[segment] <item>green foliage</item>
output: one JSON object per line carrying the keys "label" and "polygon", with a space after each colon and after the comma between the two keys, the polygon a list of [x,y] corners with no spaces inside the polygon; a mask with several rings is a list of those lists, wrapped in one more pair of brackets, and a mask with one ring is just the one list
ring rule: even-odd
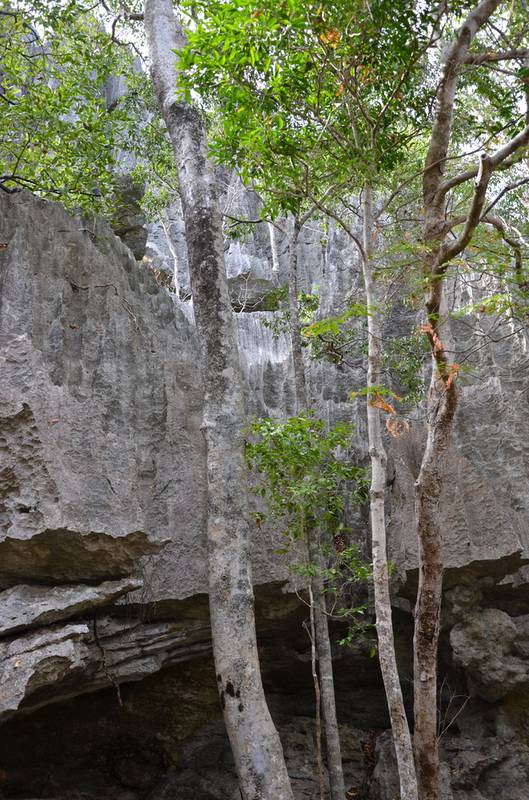
{"label": "green foliage", "polygon": [[[376,391],[379,396],[389,396],[396,398],[398,394],[403,396],[397,399],[416,404],[419,403],[424,393],[423,366],[429,354],[428,346],[423,337],[412,335],[400,337],[387,337],[382,341],[381,369],[392,389],[382,386],[351,392],[351,399]],[[365,356],[365,340],[362,329],[358,325],[358,320],[367,317],[369,313],[379,313],[378,308],[368,312],[367,307],[361,303],[350,304],[344,313],[319,320],[303,328],[302,334],[310,347],[312,357],[325,359],[336,364],[349,364],[351,359]]]}
{"label": "green foliage", "polygon": [[499,319],[511,320],[515,318],[526,320],[529,315],[529,287],[526,287],[524,291],[500,292],[483,297],[479,300],[462,307],[456,311],[452,312],[451,316],[456,319],[471,315],[478,315],[493,316]]}
{"label": "green foliage", "polygon": [[358,390],[354,390],[349,393],[349,398],[352,400],[362,397],[379,398],[387,398],[401,400],[402,398],[398,396],[391,390],[387,387],[381,384],[376,384],[378,385],[365,386]]}
{"label": "green foliage", "polygon": [[258,419],[250,426],[251,437],[246,446],[246,453],[249,466],[261,475],[261,480],[256,489],[266,500],[267,514],[284,525],[283,532],[288,542],[305,537],[307,530],[318,527],[327,540],[340,530],[344,508],[344,491],[347,485],[354,495],[362,492],[366,484],[366,471],[345,457],[338,457],[338,449],[345,450],[351,446],[352,427],[342,422],[327,430],[323,421],[308,415],[301,415],[284,420]]}
{"label": "green foliage", "polygon": [[267,517],[282,524],[285,544],[277,550],[278,555],[286,555],[293,541],[316,536],[327,567],[311,562],[292,565],[290,570],[308,579],[320,575],[326,583],[326,591],[332,598],[331,615],[347,624],[348,630],[342,644],[348,644],[368,629],[369,625],[359,619],[366,610],[365,605],[351,607],[351,603],[344,603],[349,587],[370,580],[371,568],[361,557],[355,544],[346,545],[343,520],[346,494],[358,503],[366,501],[368,487],[368,471],[352,463],[346,452],[351,448],[352,427],[341,422],[328,430],[323,421],[304,414],[284,420],[258,419],[250,426],[251,437],[246,446],[247,463],[262,478],[254,490],[265,499],[266,513],[257,512],[256,517],[259,524]]}
{"label": "green foliage", "polygon": [[284,311],[288,302],[288,286],[285,286],[274,288],[267,293],[263,299],[263,302],[266,306],[266,310],[273,311]]}
{"label": "green foliage", "polygon": [[339,365],[349,353],[356,348],[361,340],[361,331],[355,321],[364,318],[368,315],[367,307],[361,303],[353,303],[341,314],[320,319],[304,327],[301,332],[306,345],[310,347],[311,356],[317,359],[322,358]]}
{"label": "green foliage", "polygon": [[313,563],[295,565],[291,567],[293,572],[309,579],[319,574],[325,579],[328,613],[336,620],[346,624],[346,633],[339,641],[340,646],[349,647],[363,638],[374,627],[364,616],[368,608],[366,602],[356,606],[350,602],[350,598],[355,596],[358,585],[364,585],[373,578],[371,566],[363,559],[357,546],[353,544],[346,547],[333,549],[331,554],[328,547],[323,548],[327,560],[332,562],[332,566],[324,569]]}
{"label": "green foliage", "polygon": [[419,404],[425,395],[426,387],[423,373],[425,361],[429,360],[430,352],[425,336],[413,335],[391,338],[384,341],[383,350],[381,358],[381,368],[388,377],[398,393],[404,396],[400,399],[406,403]]}
{"label": "green foliage", "polygon": [[[273,334],[276,338],[282,335],[288,334],[290,330],[290,313],[288,301],[288,295],[289,291],[288,286],[283,286],[272,290],[265,295],[264,302],[267,310],[277,312],[272,319],[263,319],[263,325],[271,330]],[[298,297],[298,319],[303,326],[308,323],[316,312],[319,305],[319,299],[318,286],[314,292],[299,292]]]}
{"label": "green foliage", "polygon": [[4,190],[29,189],[41,195],[59,199],[66,205],[108,211],[114,188],[116,151],[131,123],[127,114],[118,106],[110,110],[105,104],[105,86],[109,78],[132,72],[132,60],[128,51],[115,47],[86,4],[70,2],[52,3],[9,3],[9,11],[0,16],[0,38],[2,78],[0,97],[2,112],[0,119],[0,182]]}
{"label": "green foliage", "polygon": [[178,187],[177,170],[174,155],[164,122],[160,117],[151,81],[144,72],[136,72],[128,76],[128,90],[123,100],[123,107],[132,120],[137,120],[137,124],[131,125],[127,133],[126,146],[136,160],[131,174],[136,183],[146,188],[142,199],[142,207],[149,219],[158,219],[166,208],[173,204],[178,195]]}
{"label": "green foliage", "polygon": [[[435,8],[408,0],[396,3],[389,0],[376,0],[365,5],[363,0],[337,0],[321,3],[292,0],[282,3],[266,0],[257,4],[254,0],[190,0],[189,7],[195,21],[181,64],[185,72],[181,80],[189,96],[193,89],[202,97],[206,111],[215,106],[215,119],[210,132],[212,151],[220,162],[236,166],[264,197],[272,217],[280,212],[302,213],[314,197],[319,198],[361,185],[364,175],[393,170],[406,156],[411,138],[425,125],[428,100],[434,90],[421,80],[421,62],[428,44]],[[376,125],[377,137],[371,136]]]}

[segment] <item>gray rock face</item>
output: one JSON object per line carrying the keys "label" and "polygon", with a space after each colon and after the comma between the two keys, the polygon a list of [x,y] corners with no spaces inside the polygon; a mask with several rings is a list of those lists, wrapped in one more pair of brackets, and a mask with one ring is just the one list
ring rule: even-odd
{"label": "gray rock face", "polygon": [[[13,553],[13,564],[3,586],[40,577],[45,582],[97,581],[123,576],[138,568],[140,555],[158,553],[165,539],[179,540],[167,572],[174,575],[174,562],[189,556],[176,585],[182,594],[195,590],[203,565],[192,556],[202,541],[203,476],[204,458],[200,432],[201,394],[194,341],[190,324],[148,272],[138,268],[128,249],[104,227],[93,227],[55,206],[24,194],[1,199],[0,239],[8,244],[1,252],[2,286],[0,317],[2,360],[0,399],[1,435],[4,450],[1,546]],[[23,563],[34,551],[37,562],[32,576],[24,572]],[[63,552],[66,560],[57,559],[57,575],[48,562]],[[170,579],[163,571],[164,555],[160,557],[160,584]]]}
{"label": "gray rock face", "polygon": [[512,618],[504,612],[496,609],[487,608],[467,616],[465,620],[455,625],[450,632],[450,642],[456,663],[464,668],[474,692],[486,700],[496,701],[519,689],[529,688],[529,621],[528,617]]}
{"label": "gray rock face", "polygon": [[0,675],[2,686],[0,709],[0,718],[9,718],[18,710],[25,698],[43,687],[58,685],[70,674],[83,667],[85,659],[83,639],[90,632],[85,624],[72,624],[61,628],[34,633],[0,644]]}
{"label": "gray rock face", "polygon": [[[188,310],[164,290],[105,226],[68,216],[59,206],[23,194],[0,198],[1,277],[0,310],[0,546],[1,660],[4,679],[1,714],[8,717],[22,706],[28,710],[50,701],[140,678],[211,646],[202,622],[198,642],[194,620],[128,624],[114,615],[93,630],[94,608],[111,605],[127,592],[134,606],[148,610],[206,590],[204,534],[205,460],[201,433],[202,389],[194,331]],[[259,341],[259,323],[241,314],[240,340],[248,377],[269,387],[274,376],[264,373],[278,365],[288,382],[288,352],[284,342]],[[273,554],[276,545],[270,531],[263,530],[255,542],[255,580],[287,577],[287,567]],[[253,407],[262,414],[273,407],[277,414],[286,401],[265,388]],[[73,624],[60,627],[59,622],[74,619]]]}
{"label": "gray rock face", "polygon": [[[200,368],[190,305],[176,300],[104,225],[69,216],[59,206],[23,194],[0,197],[0,329],[0,604],[0,713],[7,718],[62,699],[68,702],[50,709],[43,731],[64,727],[70,714],[98,740],[72,778],[66,761],[53,763],[57,784],[13,776],[14,796],[70,797],[81,781],[80,796],[127,800],[195,797],[230,798],[235,786],[221,729],[215,682],[209,683],[209,638],[204,595],[207,588],[204,539],[205,457],[201,432],[202,396]],[[441,657],[441,676],[457,698],[455,711],[443,711],[449,726],[443,738],[445,800],[520,800],[529,796],[528,704],[529,672],[529,475],[525,338],[490,341],[469,359],[473,370],[462,387],[456,441],[445,462],[449,477],[442,499],[446,570],[445,645]],[[265,661],[276,668],[275,680],[267,678],[299,799],[315,792],[311,681],[299,688],[300,663],[307,672],[307,643],[300,645],[301,618],[288,622],[288,659],[278,650],[278,628],[285,624],[286,599],[276,587],[259,622]],[[391,800],[396,787],[390,747],[381,732],[387,725],[382,691],[374,661],[364,656],[338,674],[349,787],[373,800]],[[293,412],[292,374],[288,338],[274,338],[265,324],[270,312],[238,313],[237,324],[249,413],[275,416]],[[388,488],[392,557],[398,568],[403,598],[412,600],[416,578],[416,547],[413,536],[413,488],[423,436],[419,419],[409,435],[389,443],[393,470]],[[324,237],[318,225],[306,226],[299,249],[302,284],[307,290],[321,283],[324,314],[343,306],[344,297],[359,290],[355,250],[331,223]],[[285,281],[286,240],[263,224],[226,244],[227,266],[235,293],[278,285]],[[358,453],[366,453],[363,402],[349,403],[346,395],[366,378],[360,368],[307,361],[311,396],[324,419],[354,421]],[[117,718],[95,720],[81,695],[107,687],[124,701],[120,730],[128,743],[135,725],[127,705],[141,704],[136,745],[124,745],[108,773],[86,766],[112,741]],[[287,578],[288,567],[275,556],[274,532],[261,528],[252,542],[256,585]],[[172,257],[185,295],[185,253],[177,212],[169,220],[174,250],[147,251],[152,266],[166,267]],[[36,741],[43,752],[46,733],[33,732],[22,716],[6,724],[24,739],[27,755]],[[474,350],[487,333],[457,324],[454,333],[461,349]],[[253,198],[238,197],[231,187],[233,216],[253,216]],[[399,653],[409,652],[409,615],[399,611]],[[360,752],[367,738],[377,744],[378,764],[373,775]],[[359,540],[365,535],[365,521],[359,513],[352,520]],[[144,748],[144,729],[151,724],[155,746]],[[414,323],[404,315],[395,323],[407,334]],[[219,740],[218,761],[210,765],[211,745]],[[409,687],[410,667],[402,657],[404,685]],[[373,675],[371,685],[358,684],[363,675]],[[167,714],[167,697],[175,710]]]}
{"label": "gray rock face", "polygon": [[166,666],[191,659],[211,649],[209,627],[205,623],[176,621],[144,623],[136,619],[132,620],[93,616],[89,622],[48,627],[13,638],[0,641],[0,720],[8,719],[17,711],[30,711],[53,702],[113,685],[118,693],[121,683],[141,680]]}
{"label": "gray rock face", "polygon": [[[471,583],[485,576],[492,577],[498,582],[521,567],[527,559],[525,535],[526,516],[514,514],[510,503],[504,502],[499,485],[484,470],[487,460],[494,458],[483,431],[481,441],[471,461],[454,445],[445,458],[446,475],[450,476],[443,489],[441,499],[443,530],[443,555],[445,566],[445,586],[450,587],[464,582]],[[391,532],[393,558],[402,568],[410,573],[411,583],[410,591],[414,594],[416,582],[417,544],[414,537],[414,504],[413,487],[422,450],[422,432],[419,428],[392,445],[395,475],[392,497]],[[463,391],[461,402],[462,413],[468,413],[465,405],[467,399]],[[502,462],[506,470],[510,469],[508,460]]]}
{"label": "gray rock face", "polygon": [[[139,568],[150,600],[178,599],[206,590],[204,534],[205,462],[201,425],[202,393],[197,346],[189,310],[156,282],[150,271],[137,265],[129,250],[104,225],[69,216],[60,206],[20,194],[0,197],[0,240],[7,244],[0,252],[2,282],[0,304],[0,442],[3,454],[0,476],[0,588],[39,579],[44,582],[96,581],[122,577]],[[255,540],[256,581],[285,577],[287,572],[274,555],[274,542],[264,535]],[[254,325],[251,336],[241,335],[248,369],[258,378],[280,358],[289,361],[283,345],[277,357],[265,355]],[[274,408],[279,409],[283,400],[278,396]],[[264,381],[270,387],[273,374]]]}
{"label": "gray rock face", "polygon": [[137,260],[143,259],[145,252],[148,234],[144,219],[144,215],[140,204],[144,189],[135,185],[129,176],[125,175],[118,180],[118,194],[115,211],[112,221],[112,227],[116,234],[130,249]]}
{"label": "gray rock face", "polygon": [[141,581],[128,578],[120,581],[108,581],[96,586],[80,584],[49,587],[30,585],[19,585],[0,593],[0,607],[2,615],[0,621],[0,636],[7,636],[29,628],[44,625],[73,617],[100,606],[111,605],[124,595],[141,588]]}

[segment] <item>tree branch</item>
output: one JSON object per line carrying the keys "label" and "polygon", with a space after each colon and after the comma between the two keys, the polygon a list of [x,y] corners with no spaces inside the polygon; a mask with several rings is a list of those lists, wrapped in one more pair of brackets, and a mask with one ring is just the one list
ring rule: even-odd
{"label": "tree branch", "polygon": [[500,52],[487,52],[470,54],[464,59],[463,63],[469,65],[479,65],[487,63],[495,63],[506,60],[522,60],[529,57],[529,48],[523,48],[521,49],[513,49]]}
{"label": "tree branch", "polygon": [[465,225],[463,231],[453,243],[443,243],[436,261],[435,274],[440,274],[443,270],[444,265],[457,256],[467,246],[471,239],[474,232],[480,221],[483,208],[485,201],[487,189],[493,169],[492,163],[490,158],[486,157],[482,159],[480,180],[476,185],[470,208],[465,220]]}
{"label": "tree branch", "polygon": [[[521,132],[507,143],[493,153],[490,157],[493,170],[500,170],[507,169],[515,164],[517,159],[513,157],[518,155],[518,151],[529,143],[529,123]],[[449,179],[440,186],[437,193],[437,198],[443,199],[448,191],[457,186],[477,176],[479,168],[479,165]]]}
{"label": "tree branch", "polygon": [[362,258],[365,259],[365,250],[359,238],[342,219],[339,214],[337,214],[331,209],[321,204],[317,199],[310,195],[309,199],[313,202],[315,207],[331,218],[335,220],[345,232],[346,232],[357,247]]}
{"label": "tree branch", "polygon": [[442,200],[438,195],[443,175],[443,164],[448,152],[453,120],[455,95],[458,75],[460,68],[468,54],[468,50],[477,32],[486,22],[503,0],[482,0],[479,4],[467,17],[459,31],[457,37],[448,52],[438,95],[438,106],[430,141],[423,178],[423,195],[425,207],[433,205],[437,208]]}
{"label": "tree branch", "polygon": [[494,199],[487,207],[483,213],[483,217],[487,215],[507,193],[529,183],[529,177],[525,177],[523,178],[508,184],[504,187]]}

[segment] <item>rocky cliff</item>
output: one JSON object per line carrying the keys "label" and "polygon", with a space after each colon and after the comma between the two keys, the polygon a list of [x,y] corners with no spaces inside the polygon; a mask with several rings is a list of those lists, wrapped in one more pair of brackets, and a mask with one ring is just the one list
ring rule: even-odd
{"label": "rocky cliff", "polygon": [[[210,654],[204,552],[205,466],[201,426],[201,376],[191,310],[149,267],[163,268],[177,257],[178,286],[185,288],[185,257],[177,211],[170,222],[171,248],[159,230],[150,230],[146,263],[138,263],[128,248],[102,223],[68,215],[57,205],[21,194],[0,196],[0,713],[0,797],[136,800],[236,800],[238,791],[222,726]],[[441,659],[445,800],[521,800],[529,797],[529,501],[527,341],[523,330],[506,339],[505,331],[467,325],[462,318],[453,331],[472,368],[466,374],[443,504],[446,572],[445,613]],[[273,531],[258,530],[252,547],[265,687],[281,732],[297,798],[313,796],[313,704],[304,606],[284,588],[289,569],[276,555]],[[292,386],[288,342],[261,324],[269,312],[255,310],[264,289],[282,284],[285,274],[285,241],[262,224],[243,241],[228,242],[226,252],[245,374],[249,412],[279,414],[292,409]],[[359,640],[349,651],[335,644],[338,695],[349,797],[393,800],[397,795],[381,680],[368,643]],[[391,513],[392,556],[396,564],[395,609],[402,678],[409,693],[411,614],[416,566],[412,496],[422,432],[419,414],[408,435],[392,444],[388,508]],[[326,282],[321,304],[328,310],[358,286],[355,253],[337,230],[306,226],[300,248],[304,286]],[[347,392],[362,373],[345,373],[339,365],[311,363],[311,396],[328,419],[355,418],[359,456],[365,448],[362,408],[347,402]],[[355,515],[356,539],[366,540],[365,518]],[[453,304],[465,304],[464,288],[454,285]]]}

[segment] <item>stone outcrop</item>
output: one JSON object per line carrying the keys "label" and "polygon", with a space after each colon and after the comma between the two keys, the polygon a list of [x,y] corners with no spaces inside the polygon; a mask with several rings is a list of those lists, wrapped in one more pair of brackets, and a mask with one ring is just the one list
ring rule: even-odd
{"label": "stone outcrop", "polygon": [[[2,272],[0,319],[0,440],[3,455],[0,477],[0,587],[41,579],[44,583],[109,580],[139,570],[144,578],[144,589],[157,601],[183,598],[206,590],[204,532],[205,460],[201,425],[202,394],[197,345],[188,308],[157,283],[150,271],[138,265],[127,248],[101,223],[70,216],[58,205],[24,194],[0,197],[0,261]],[[257,581],[287,576],[274,554],[274,543],[264,534],[254,544]],[[287,352],[280,342],[269,359],[262,349],[247,353],[247,369],[259,377]],[[257,330],[242,323],[241,337],[248,348]]]}
{"label": "stone outcrop", "polygon": [[[60,206],[23,194],[0,196],[0,714],[7,721],[0,730],[0,791],[4,796],[128,800],[235,800],[237,789],[220,715],[210,654],[204,536],[205,456],[201,431],[202,397],[200,367],[191,307],[161,283],[149,268],[176,270],[183,298],[186,293],[185,250],[177,209],[168,220],[173,249],[164,250],[163,231],[150,231],[143,265],[103,223],[68,215]],[[521,800],[529,795],[529,467],[525,336],[505,339],[457,322],[453,333],[473,369],[462,382],[456,441],[447,458],[448,481],[442,497],[446,585],[441,658],[444,800]],[[265,686],[282,736],[297,799],[314,794],[313,703],[309,645],[303,626],[305,610],[294,595],[282,592],[289,565],[277,557],[274,533],[263,525],[252,540]],[[279,415],[294,411],[288,338],[271,334],[269,311],[258,311],[260,292],[285,283],[286,239],[263,223],[226,240],[227,261],[237,322],[249,413]],[[382,687],[368,636],[348,653],[335,644],[337,687],[350,796],[370,800],[393,800],[395,775]],[[410,685],[411,609],[417,577],[416,545],[413,536],[413,491],[423,435],[419,414],[407,435],[391,443],[388,494],[399,661],[406,693]],[[354,248],[331,223],[324,236],[315,224],[303,232],[300,248],[301,283],[306,290],[321,284],[321,307],[326,314],[360,289]],[[350,404],[347,393],[365,380],[361,367],[308,361],[310,394],[324,419],[354,421],[357,454],[365,455],[363,400]],[[231,183],[233,215],[255,215],[255,197],[240,197]],[[357,542],[365,542],[366,515],[357,509],[349,520]],[[408,312],[399,312],[391,322],[405,334],[416,324]],[[137,257],[143,248],[141,220],[136,219]],[[454,303],[464,305],[463,289],[454,286]]]}
{"label": "stone outcrop", "polygon": [[[3,675],[0,714],[7,717],[20,708],[28,710],[44,703],[140,678],[211,647],[202,620],[198,643],[195,622],[171,618],[170,605],[206,590],[204,527],[205,459],[201,432],[202,389],[192,315],[133,258],[129,250],[102,223],[71,216],[60,207],[25,194],[0,197],[1,286],[0,305],[0,669]],[[289,571],[274,554],[275,541],[264,529],[255,544],[255,576],[258,583],[287,577]],[[259,360],[248,351],[247,372],[258,383],[269,362],[285,364],[285,341],[273,343],[270,333],[270,356],[261,348]],[[286,403],[280,394],[273,399],[266,390],[253,398],[254,407],[263,413],[274,403],[277,411]],[[256,334],[255,321],[248,318],[240,327],[241,345],[249,350]],[[133,609],[134,623],[124,622],[118,601]],[[143,621],[155,609],[170,619]],[[94,630],[94,620],[107,609],[111,612]]]}
{"label": "stone outcrop", "polygon": [[0,637],[5,637],[29,628],[50,624],[82,614],[89,610],[106,605],[112,605],[121,597],[142,587],[141,581],[127,578],[116,581],[107,581],[94,586],[87,584],[69,584],[49,587],[40,585],[18,585],[0,593],[0,607],[2,611],[0,622]]}
{"label": "stone outcrop", "polygon": [[471,691],[486,700],[496,701],[516,691],[529,688],[529,616],[513,617],[498,609],[487,608],[480,611],[468,614],[465,619],[454,626],[449,634],[455,662],[464,669],[468,677]]}
{"label": "stone outcrop", "polygon": [[121,683],[138,681],[172,664],[191,659],[211,649],[208,622],[176,621],[144,622],[138,620],[93,615],[83,623],[47,626],[17,637],[0,641],[0,720],[5,720],[18,711],[33,711],[40,706],[110,686],[114,686],[119,695]]}

